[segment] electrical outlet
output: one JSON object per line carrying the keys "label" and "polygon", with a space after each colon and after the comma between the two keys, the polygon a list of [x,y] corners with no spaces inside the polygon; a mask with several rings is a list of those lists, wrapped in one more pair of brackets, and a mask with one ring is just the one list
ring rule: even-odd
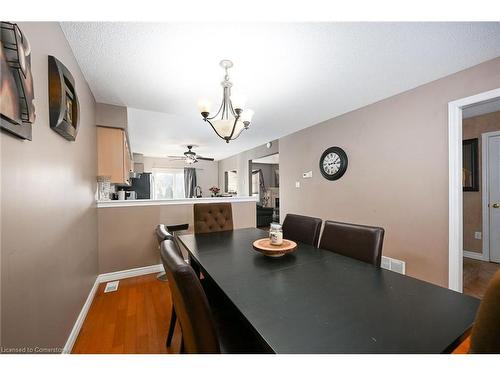
{"label": "electrical outlet", "polygon": [[298,188],[300,188],[300,182],[298,181],[295,182],[295,187]]}
{"label": "electrical outlet", "polygon": [[480,240],[482,237],[482,233],[480,232],[475,232],[474,234],[474,238],[478,240]]}
{"label": "electrical outlet", "polygon": [[307,171],[309,172],[304,172],[302,177],[305,179],[306,178],[312,178],[312,171]]}

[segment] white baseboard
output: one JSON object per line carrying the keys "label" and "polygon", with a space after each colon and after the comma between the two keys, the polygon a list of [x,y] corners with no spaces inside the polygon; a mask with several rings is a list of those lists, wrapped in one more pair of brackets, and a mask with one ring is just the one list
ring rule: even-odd
{"label": "white baseboard", "polygon": [[463,250],[463,256],[468,258],[478,260],[485,261],[489,261],[489,259],[485,259],[483,253],[480,253]]}
{"label": "white baseboard", "polygon": [[82,308],[73,327],[69,336],[63,349],[62,354],[67,354],[71,353],[72,348],[77,338],[84,321],[89,310],[99,285],[99,280],[98,282],[99,277],[97,277]]}
{"label": "white baseboard", "polygon": [[99,283],[122,279],[154,273],[159,272],[164,272],[163,264],[158,264],[154,265],[126,270],[125,270],[102,274],[98,276]]}
{"label": "white baseboard", "polygon": [[70,354],[74,344],[79,334],[81,328],[84,322],[100,283],[117,280],[154,273],[165,271],[162,264],[158,264],[149,266],[114,272],[102,274],[98,275],[79,314],[63,349],[62,354]]}

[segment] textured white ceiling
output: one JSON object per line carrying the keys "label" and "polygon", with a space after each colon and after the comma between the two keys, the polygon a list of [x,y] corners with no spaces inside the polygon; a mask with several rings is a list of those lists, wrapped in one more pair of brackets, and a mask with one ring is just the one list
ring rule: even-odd
{"label": "textured white ceiling", "polygon": [[[496,57],[500,55],[500,23],[278,23],[258,24],[120,23],[100,22],[96,23],[62,23],[62,27],[97,101],[140,109],[130,111],[131,146],[133,151],[152,156],[163,156],[180,152],[183,148],[178,146],[192,143],[200,145],[199,153],[219,159],[256,146],[406,90]],[[255,110],[254,120],[249,131],[244,132],[239,139],[227,145],[215,135],[197,112],[196,103],[199,98],[208,96],[216,105],[221,96],[219,83],[223,74],[217,63],[226,57],[236,64],[230,73],[236,89],[248,97],[248,107]]]}

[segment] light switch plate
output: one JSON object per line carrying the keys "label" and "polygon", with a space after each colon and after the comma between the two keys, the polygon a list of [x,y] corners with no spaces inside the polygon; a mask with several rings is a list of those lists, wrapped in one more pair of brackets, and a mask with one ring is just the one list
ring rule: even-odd
{"label": "light switch plate", "polygon": [[300,182],[298,181],[295,182],[295,187],[298,188],[300,188]]}
{"label": "light switch plate", "polygon": [[305,178],[312,178],[312,171],[307,171],[309,172],[304,172],[302,177]]}

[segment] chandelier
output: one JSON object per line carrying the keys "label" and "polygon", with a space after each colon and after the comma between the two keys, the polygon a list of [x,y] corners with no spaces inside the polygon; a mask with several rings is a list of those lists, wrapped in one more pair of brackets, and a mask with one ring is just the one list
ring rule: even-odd
{"label": "chandelier", "polygon": [[225,74],[224,79],[221,83],[223,90],[222,102],[216,114],[210,117],[211,102],[204,98],[198,102],[198,108],[205,122],[208,122],[217,135],[228,143],[231,140],[237,139],[242,132],[249,127],[254,111],[250,109],[244,109],[245,103],[245,99],[241,96],[231,92],[232,83],[229,79],[228,69],[233,68],[233,62],[229,60],[222,60],[219,65],[225,70]]}

